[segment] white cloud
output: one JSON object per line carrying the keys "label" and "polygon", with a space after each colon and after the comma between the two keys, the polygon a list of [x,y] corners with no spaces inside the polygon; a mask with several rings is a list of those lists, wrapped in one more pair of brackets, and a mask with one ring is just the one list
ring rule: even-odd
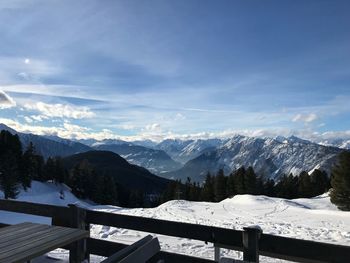
{"label": "white cloud", "polygon": [[4,109],[9,108],[16,106],[16,103],[9,95],[2,91],[0,91],[0,109]]}
{"label": "white cloud", "polygon": [[29,104],[25,104],[24,107],[28,110],[32,110],[40,112],[43,115],[49,117],[69,118],[76,119],[92,118],[96,115],[87,107],[76,106],[67,104],[49,104],[42,102],[36,102],[38,103]]}
{"label": "white cloud", "polygon": [[292,121],[295,122],[302,121],[300,122],[310,123],[318,119],[318,117],[315,113],[311,113],[309,114],[298,114],[293,117]]}
{"label": "white cloud", "polygon": [[44,120],[45,119],[46,119],[50,118],[44,115],[31,115],[30,117],[34,120],[40,122]]}
{"label": "white cloud", "polygon": [[149,132],[161,132],[161,127],[159,123],[154,123],[152,124],[146,125],[145,129],[144,130],[144,131]]}
{"label": "white cloud", "polygon": [[31,117],[25,116],[24,117],[25,121],[28,123],[33,123],[33,119],[29,118]]}

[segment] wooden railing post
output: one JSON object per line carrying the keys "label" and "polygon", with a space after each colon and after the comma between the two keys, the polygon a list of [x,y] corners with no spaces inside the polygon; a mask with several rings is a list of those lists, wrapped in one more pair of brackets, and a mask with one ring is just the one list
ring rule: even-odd
{"label": "wooden railing post", "polygon": [[[77,206],[73,204],[69,204],[70,212],[70,227],[86,230],[89,230],[89,224],[87,224],[86,219],[86,210]],[[70,245],[70,263],[81,263],[82,261],[87,262],[89,262],[89,255],[87,251],[86,240],[84,239],[79,241],[78,241]]]}
{"label": "wooden railing post", "polygon": [[220,247],[215,244],[214,245],[214,258],[215,262],[219,262],[220,260]]}
{"label": "wooden railing post", "polygon": [[251,226],[249,227],[244,227],[243,230],[243,260],[249,262],[259,263],[259,242],[260,236],[262,232],[261,228],[258,226]]}

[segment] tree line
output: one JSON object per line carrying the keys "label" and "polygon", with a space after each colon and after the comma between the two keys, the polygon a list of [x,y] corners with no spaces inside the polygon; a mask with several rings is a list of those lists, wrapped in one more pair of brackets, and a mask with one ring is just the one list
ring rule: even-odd
{"label": "tree line", "polygon": [[307,198],[316,196],[322,194],[330,189],[330,180],[326,172],[315,169],[311,175],[304,171],[297,176],[291,174],[287,176],[283,176],[277,183],[272,179],[265,180],[257,175],[252,167],[245,168],[243,166],[226,176],[221,168],[215,175],[208,173],[202,186],[192,181],[189,177],[186,182],[177,181],[170,183],[163,196],[163,201],[175,199],[183,199],[193,201],[199,201],[218,202],[238,194],[264,195],[272,197],[277,197],[290,199],[303,197]]}
{"label": "tree line", "polygon": [[[14,199],[17,197],[20,188],[26,189],[31,187],[32,180],[44,182],[51,181],[58,184],[65,184],[71,188],[73,193],[79,198],[88,199],[99,204],[103,204],[120,205],[128,207],[133,207],[152,206],[158,204],[158,199],[154,205],[151,201],[147,201],[143,192],[139,190],[127,189],[115,182],[113,177],[109,175],[98,174],[91,164],[86,160],[76,164],[72,169],[67,170],[61,157],[49,157],[46,161],[41,155],[36,153],[34,145],[30,142],[27,148],[23,152],[21,143],[18,135],[13,135],[4,129],[0,133],[0,190],[3,191],[5,199],[9,198]],[[63,191],[61,195],[63,199]]]}

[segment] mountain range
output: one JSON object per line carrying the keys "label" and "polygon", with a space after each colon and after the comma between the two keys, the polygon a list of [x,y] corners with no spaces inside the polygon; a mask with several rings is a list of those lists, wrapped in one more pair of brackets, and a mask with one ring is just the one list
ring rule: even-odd
{"label": "mountain range", "polygon": [[277,180],[283,175],[292,173],[297,176],[302,171],[310,172],[315,169],[325,170],[329,173],[331,168],[336,161],[337,155],[343,150],[335,147],[319,145],[315,143],[292,136],[281,140],[281,137],[275,138],[263,138],[247,137],[238,135],[226,141],[219,147],[205,151],[197,157],[189,161],[179,170],[163,174],[168,178],[173,178],[185,180],[188,177],[195,181],[203,181],[207,172],[216,173],[219,169],[223,169],[226,174],[243,166],[247,167],[252,166],[259,175]]}
{"label": "mountain range", "polygon": [[0,130],[7,130],[13,134],[17,134],[22,144],[23,150],[28,146],[31,141],[36,149],[37,153],[41,154],[46,160],[49,157],[61,156],[62,157],[67,156],[78,153],[93,150],[88,146],[81,143],[69,140],[60,138],[55,136],[44,136],[36,135],[28,133],[22,133],[18,132],[11,128],[3,124],[0,124]]}
{"label": "mountain range", "polygon": [[16,132],[16,131],[0,123],[0,129],[5,129],[18,134],[25,148],[31,140],[38,152],[46,158],[50,156],[67,156],[93,150],[113,152],[126,159],[129,163],[143,167],[153,173],[169,179],[180,179],[184,180],[188,177],[197,182],[203,181],[207,172],[215,173],[222,168],[227,174],[241,166],[252,166],[259,175],[277,180],[283,175],[292,173],[297,176],[302,170],[310,172],[317,168],[329,172],[336,161],[337,155],[345,148],[350,146],[349,141],[338,139],[316,143],[293,136],[287,138],[280,136],[273,138],[260,138],[237,135],[227,139],[206,139],[190,140],[168,139],[158,143],[149,140],[130,142],[112,139],[100,141],[91,139],[87,140],[75,141],[60,138],[56,136],[43,136]]}

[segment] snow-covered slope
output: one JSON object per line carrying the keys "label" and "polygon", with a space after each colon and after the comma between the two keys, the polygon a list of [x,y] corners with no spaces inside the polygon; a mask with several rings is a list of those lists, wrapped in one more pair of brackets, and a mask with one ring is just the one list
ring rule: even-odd
{"label": "snow-covered slope", "polygon": [[329,172],[336,159],[337,155],[342,151],[339,148],[324,146],[292,136],[288,138],[260,138],[248,137],[237,135],[227,141],[220,147],[214,150],[205,152],[196,158],[186,163],[180,170],[165,174],[166,177],[170,178],[185,179],[189,177],[196,181],[203,181],[205,176],[208,171],[215,173],[222,167],[226,174],[243,166],[247,167],[251,165],[258,174],[264,176],[278,180],[283,174],[288,174],[292,173],[297,175],[302,171],[311,171],[317,168]]}
{"label": "snow-covered slope", "polygon": [[[60,199],[60,191],[63,186],[47,183],[33,182],[33,187],[26,192],[21,192],[19,200],[58,205],[66,205],[70,203],[77,203],[91,209],[106,212],[162,219],[167,220],[215,226],[231,229],[241,229],[246,226],[253,225],[259,225],[265,233],[337,244],[350,245],[350,212],[339,211],[330,201],[327,194],[309,199],[298,199],[290,200],[261,196],[239,195],[218,203],[182,201],[182,200],[171,201],[154,208],[144,208],[128,209],[112,206],[95,206],[79,200],[69,193],[68,189],[63,188],[64,199]],[[213,245],[198,241],[157,235],[163,250],[171,251],[206,258],[213,258]],[[147,233],[105,226],[92,225],[90,234],[94,237],[129,244],[143,237]],[[16,214],[0,211],[0,222],[11,224],[26,221],[32,221],[46,223],[50,223],[48,219],[20,214]],[[67,251],[57,250],[50,253],[50,257],[67,258]],[[223,250],[221,254],[238,258],[242,256],[240,252]],[[261,262],[285,262],[278,259],[262,258]],[[98,258],[93,258],[92,262],[99,262]]]}

